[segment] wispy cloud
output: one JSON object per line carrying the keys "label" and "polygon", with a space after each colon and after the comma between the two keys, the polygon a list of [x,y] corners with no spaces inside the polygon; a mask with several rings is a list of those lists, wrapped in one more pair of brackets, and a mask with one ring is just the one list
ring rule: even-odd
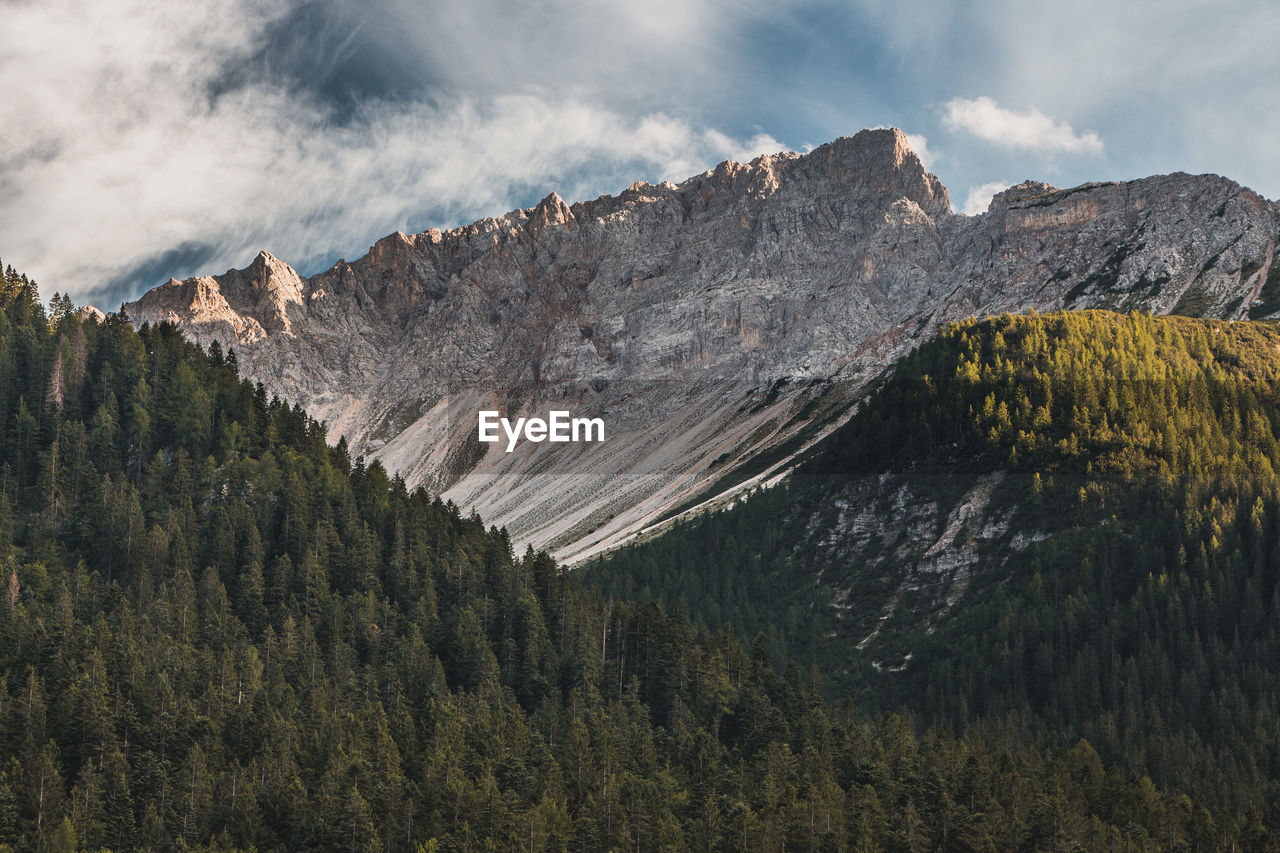
{"label": "wispy cloud", "polygon": [[104,4],[54,0],[7,9],[0,44],[0,143],[0,254],[38,276],[45,287],[111,307],[168,275],[215,271],[245,264],[263,247],[302,267],[323,265],[342,253],[353,257],[386,232],[468,221],[554,190],[571,199],[623,188],[638,177],[679,180],[727,158],[743,159],[786,147],[766,133],[734,136],[659,109],[615,108],[588,92],[529,85],[516,92],[438,86],[423,97],[364,97],[350,104],[341,119],[321,93],[293,88],[279,75],[244,71],[273,48],[271,38],[298,8],[288,3],[239,0],[180,6],[149,0]]}
{"label": "wispy cloud", "polygon": [[982,214],[986,212],[994,195],[1010,187],[1010,183],[1002,181],[994,181],[975,186],[970,188],[962,208],[963,213],[970,216]]}
{"label": "wispy cloud", "polygon": [[1101,154],[1104,148],[1102,138],[1093,131],[1076,132],[1069,123],[1051,118],[1036,108],[1019,112],[1002,107],[992,98],[983,96],[971,99],[956,97],[944,104],[943,121],[947,129],[968,131],[985,140],[1010,148],[1048,153]]}
{"label": "wispy cloud", "polygon": [[921,134],[905,133],[906,137],[911,148],[920,160],[926,170],[932,170],[935,156],[934,152],[930,149],[927,137]]}

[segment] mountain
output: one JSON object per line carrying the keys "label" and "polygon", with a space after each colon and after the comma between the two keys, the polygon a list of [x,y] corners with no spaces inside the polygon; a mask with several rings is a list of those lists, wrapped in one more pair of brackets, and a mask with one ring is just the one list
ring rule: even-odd
{"label": "mountain", "polygon": [[47,317],[32,283],[9,270],[0,284],[0,851],[155,850],[442,850],[1077,849],[1082,850],[1265,849],[1276,828],[1262,812],[1211,808],[1102,761],[1087,741],[1063,750],[1039,748],[1016,731],[962,737],[822,700],[819,677],[784,661],[779,675],[763,645],[748,650],[730,630],[710,632],[649,602],[606,599],[540,553],[513,554],[508,536],[428,494],[391,480],[379,464],[354,464],[305,413],[241,379],[217,347],[204,352],[166,325],[135,332],[119,314],[100,319],[58,299]]}
{"label": "mountain", "polygon": [[[305,279],[265,252],[246,269],[161,285],[125,308],[135,324],[173,321],[193,340],[234,348],[244,373],[326,422],[330,440],[345,436],[353,450],[507,528],[516,541],[550,548],[563,559],[583,560],[690,506],[776,476],[847,415],[848,405],[886,365],[948,321],[1009,310],[1097,307],[1225,318],[1272,316],[1280,311],[1280,273],[1272,262],[1280,222],[1275,205],[1225,178],[1179,174],[1063,190],[1030,181],[995,196],[987,213],[972,218],[952,213],[946,188],[924,168],[899,130],[872,130],[799,154],[766,155],[746,164],[728,162],[679,184],[635,184],[620,195],[569,205],[553,193],[535,207],[448,231],[386,236],[363,257]],[[477,411],[494,408],[513,418],[560,409],[605,421],[607,440],[599,444],[523,444],[513,452],[477,441]]]}
{"label": "mountain", "polygon": [[1280,331],[1273,323],[1212,321],[1102,312],[1065,312],[958,322],[902,360],[847,424],[825,441],[785,484],[759,493],[726,512],[709,514],[581,570],[586,580],[623,599],[651,599],[688,610],[703,625],[766,635],[779,655],[822,667],[832,693],[881,710],[905,708],[960,731],[1030,728],[1042,742],[1066,747],[1085,736],[1105,761],[1235,809],[1280,810],[1280,681],[1273,664],[1280,652],[1276,615],[1280,607]]}

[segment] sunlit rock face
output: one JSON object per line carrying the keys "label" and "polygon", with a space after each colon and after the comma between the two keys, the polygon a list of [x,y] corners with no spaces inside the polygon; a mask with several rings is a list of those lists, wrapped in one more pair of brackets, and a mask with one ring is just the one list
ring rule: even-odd
{"label": "sunlit rock face", "polygon": [[[995,196],[987,213],[972,218],[952,213],[946,188],[925,170],[898,130],[872,130],[812,150],[725,164],[678,184],[636,184],[618,195],[570,205],[553,193],[536,206],[452,230],[387,236],[361,258],[305,279],[265,251],[247,269],[165,284],[125,308],[134,323],[173,321],[195,340],[234,348],[245,374],[327,422],[331,440],[345,435],[353,450],[508,529],[516,543],[547,547],[569,561],[591,556],[708,497],[776,478],[804,447],[836,425],[864,385],[892,360],[948,320],[997,312],[1092,307],[1236,318],[1280,313],[1280,276],[1272,268],[1278,213],[1272,203],[1224,178],[1180,174],[1061,190],[1029,181]],[[605,442],[522,444],[513,451],[476,440],[478,410],[533,417],[555,409],[605,421]]]}

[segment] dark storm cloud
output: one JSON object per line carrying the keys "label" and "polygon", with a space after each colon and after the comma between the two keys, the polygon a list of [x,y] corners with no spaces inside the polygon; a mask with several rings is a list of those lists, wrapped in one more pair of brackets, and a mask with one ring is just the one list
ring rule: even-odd
{"label": "dark storm cloud", "polygon": [[429,99],[442,82],[422,60],[411,31],[401,26],[385,2],[371,2],[358,7],[338,2],[306,2],[291,8],[267,24],[252,53],[213,82],[210,90],[216,97],[249,86],[269,85],[317,99],[330,108],[335,119],[342,122],[356,116],[360,104],[372,100],[407,101]]}
{"label": "dark storm cloud", "polygon": [[164,250],[93,288],[98,304],[106,310],[116,310],[122,303],[133,300],[139,292],[175,276],[181,278],[209,272],[206,265],[218,254],[218,247],[210,243],[187,242],[178,246]]}

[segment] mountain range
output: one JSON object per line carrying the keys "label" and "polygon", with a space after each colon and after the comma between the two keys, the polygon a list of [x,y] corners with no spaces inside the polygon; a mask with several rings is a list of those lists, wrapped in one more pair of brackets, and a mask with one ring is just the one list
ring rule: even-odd
{"label": "mountain range", "polygon": [[[324,422],[331,442],[344,436],[351,450],[507,529],[514,542],[548,549],[565,563],[585,560],[701,506],[719,506],[790,471],[805,452],[841,425],[884,368],[951,321],[1009,311],[1097,308],[1237,320],[1280,315],[1280,272],[1273,263],[1280,213],[1275,204],[1222,176],[1176,174],[1063,189],[1030,180],[996,195],[981,216],[954,213],[946,190],[896,130],[867,130],[809,151],[760,157],[748,164],[727,162],[678,184],[635,184],[620,194],[570,205],[553,193],[536,206],[458,228],[383,237],[362,257],[305,278],[265,251],[244,269],[160,285],[124,308],[134,324],[173,322],[192,340],[234,350],[243,373]],[[605,420],[607,441],[597,444],[523,444],[512,452],[476,441],[476,412],[493,408],[512,418],[561,409]]]}

